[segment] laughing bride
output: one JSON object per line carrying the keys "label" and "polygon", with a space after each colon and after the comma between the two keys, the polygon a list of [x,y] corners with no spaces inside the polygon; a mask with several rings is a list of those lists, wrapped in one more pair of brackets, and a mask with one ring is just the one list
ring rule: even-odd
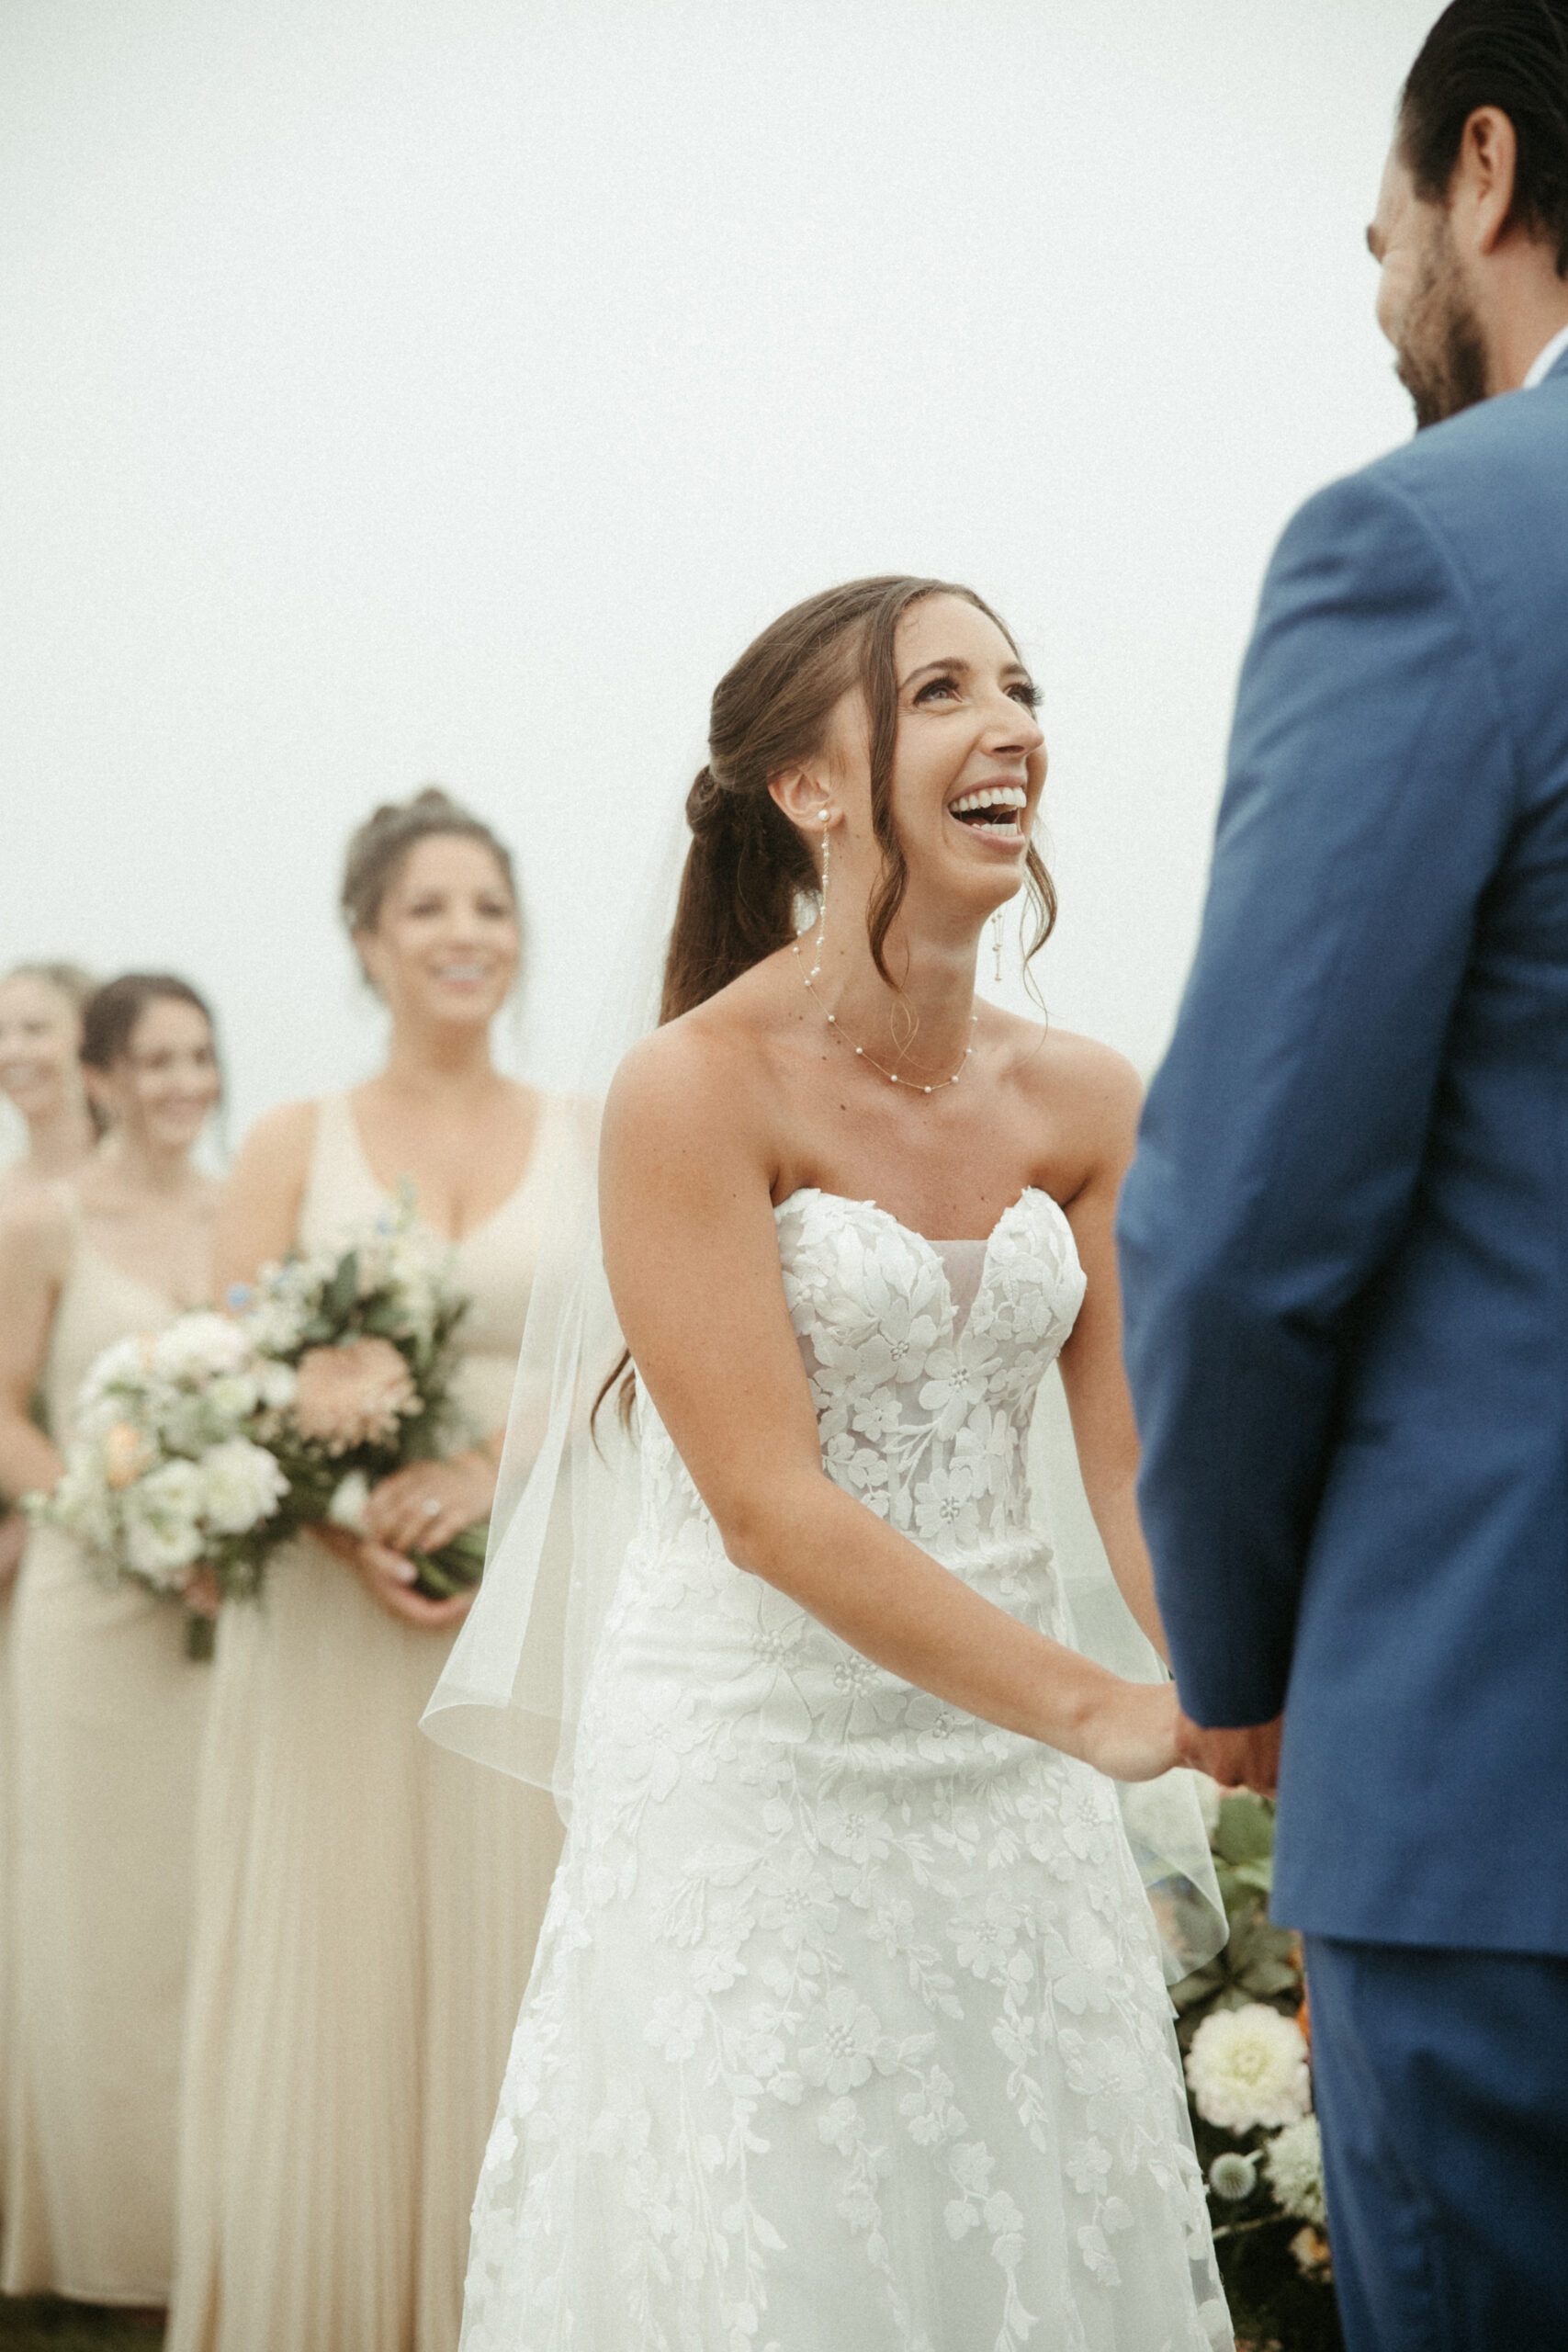
{"label": "laughing bride", "polygon": [[717,687],[657,1028],[623,1062],[605,1109],[601,1189],[603,1258],[631,1363],[621,1385],[640,1437],[642,1511],[591,1668],[575,1749],[570,1826],[479,2188],[465,2312],[464,2351],[991,2352],[1030,2342],[1084,2352],[1206,2352],[1231,2340],[1186,2113],[1156,1928],[1111,1783],[1152,1781],[1174,1762],[1172,1688],[1122,1680],[1072,1648],[1050,1546],[1031,1516],[1025,1443],[1039,1382],[1059,1354],[1086,1489],[1122,1595],[1154,1641],[1160,1636],[1134,1500],[1135,1440],[1121,1361],[1111,1211],[1134,1131],[1136,1083],[1115,1054],[976,1001],[976,956],[987,921],[1027,890],[1041,944],[1055,906],[1031,835],[1046,767],[1033,686],[1009,631],[969,590],[898,577],[861,582],[807,601],[767,628]]}

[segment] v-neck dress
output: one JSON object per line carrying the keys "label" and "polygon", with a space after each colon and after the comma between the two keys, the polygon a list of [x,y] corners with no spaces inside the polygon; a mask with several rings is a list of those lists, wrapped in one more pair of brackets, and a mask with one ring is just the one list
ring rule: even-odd
{"label": "v-neck dress", "polygon": [[[182,1612],[130,1584],[107,1580],[61,1530],[34,1531],[20,1569],[9,1647],[13,1842],[6,1990],[8,2073],[3,2287],[8,2294],[51,2290],[92,2302],[144,2305],[166,2301],[172,2275],[177,2085],[191,1911],[192,1843],[197,1763],[210,1683],[210,1668],[186,1657]],[[43,1383],[51,1430],[68,1439],[80,1385],[97,1354],[124,1337],[156,1332],[179,1311],[173,1301],[108,1261],[85,1242],[71,1198],[73,1256],[52,1325]]]}
{"label": "v-neck dress", "polygon": [[[197,1832],[197,1911],[184,2095],[180,2216],[170,2352],[454,2352],[471,2196],[561,1838],[549,1796],[473,1767],[421,1737],[417,1723],[455,1636],[410,1626],[383,1611],[347,1566],[309,1537],[274,1557],[260,1603],[225,1608],[220,1625]],[[583,1176],[582,1112],[570,1098],[546,1095],[526,1174],[503,1206],[457,1246],[457,1276],[474,1302],[463,1327],[458,1396],[474,1437],[504,1423],[540,1241]],[[312,1250],[387,1207],[387,1194],[367,1163],[346,1095],[321,1101],[299,1240]]]}

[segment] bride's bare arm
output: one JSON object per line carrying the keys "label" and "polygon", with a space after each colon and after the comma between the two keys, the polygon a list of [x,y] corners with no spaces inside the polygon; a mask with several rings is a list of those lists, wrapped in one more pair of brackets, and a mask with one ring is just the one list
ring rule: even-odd
{"label": "bride's bare arm", "polygon": [[1116,1582],[1139,1625],[1168,1663],[1168,1651],[1134,1494],[1140,1448],[1122,1351],[1122,1306],[1114,1235],[1116,1201],[1135,1140],[1142,1090],[1135,1072],[1120,1056],[1089,1041],[1074,1039],[1070,1065],[1072,1125],[1085,1150],[1090,1172],[1066,1208],[1087,1281],[1085,1302],[1059,1360],[1084,1488]]}
{"label": "bride's bare arm", "polygon": [[829,1480],[822,1469],[813,1403],[784,1297],[755,1069],[745,1051],[683,1023],[646,1039],[621,1068],[605,1110],[600,1200],[607,1272],[624,1333],[658,1409],[710,1511],[734,1564],[782,1589],[868,1658],[952,1704],[1084,1758],[1119,1778],[1149,1778],[1174,1762],[1175,1701],[1168,1689],[1129,1685],[996,1608]]}

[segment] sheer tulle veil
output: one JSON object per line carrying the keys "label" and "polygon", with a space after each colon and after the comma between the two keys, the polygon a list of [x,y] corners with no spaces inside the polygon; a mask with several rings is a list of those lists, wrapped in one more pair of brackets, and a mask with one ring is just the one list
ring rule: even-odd
{"label": "sheer tulle veil", "polygon": [[574,1735],[592,1657],[636,1521],[639,1486],[636,1449],[610,1399],[593,1420],[593,1401],[623,1348],[600,1249],[596,1171],[598,1111],[615,1069],[631,1046],[657,1024],[663,963],[688,834],[679,808],[663,829],[632,917],[603,981],[598,1010],[586,1036],[576,1085],[582,1173],[569,1212],[543,1239],[525,1329],[494,1504],[483,1582],[422,1719],[422,1727],[439,1744],[553,1792],[563,1818],[570,1818]]}
{"label": "sheer tulle veil", "polygon": [[[439,1744],[552,1791],[563,1817],[570,1819],[575,1735],[592,1657],[637,1521],[638,1460],[611,1399],[592,1421],[592,1405],[623,1345],[603,1269],[594,1161],[598,1107],[620,1058],[657,1021],[665,952],[688,834],[677,815],[649,866],[638,913],[626,932],[583,1053],[579,1086],[582,1171],[572,1213],[545,1238],[529,1307],[494,1507],[484,1580],[423,1717],[423,1728]],[[1131,1679],[1156,1679],[1163,1669],[1121,1599],[1083,1499],[1054,1374],[1036,1419],[1032,1481],[1043,1534],[1053,1544],[1077,1646]],[[1201,1964],[1224,1942],[1226,1928],[1193,1777],[1179,1770],[1156,1782],[1119,1791],[1131,1845],[1151,1898],[1171,1982]]]}

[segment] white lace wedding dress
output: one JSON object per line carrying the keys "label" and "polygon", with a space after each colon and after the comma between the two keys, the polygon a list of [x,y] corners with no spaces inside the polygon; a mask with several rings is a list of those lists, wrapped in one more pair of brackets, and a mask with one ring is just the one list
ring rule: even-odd
{"label": "white lace wedding dress", "polygon": [[[1123,1838],[1112,1785],[1085,1765],[955,1710],[867,1662],[780,1592],[736,1568],[645,1395],[641,1401],[643,1510],[592,1674],[580,1735],[572,1820],[478,2190],[462,2342],[467,2352],[1174,2352],[1230,2346],[1150,1909]],[[1030,1516],[1024,1447],[1037,1384],[1073,1326],[1085,1285],[1066,1217],[1043,1193],[1027,1190],[985,1243],[931,1243],[874,1205],[806,1189],[776,1211],[786,1297],[811,1381],[828,1473],[1004,1610],[1052,1634],[1062,1631],[1053,1562]]]}

